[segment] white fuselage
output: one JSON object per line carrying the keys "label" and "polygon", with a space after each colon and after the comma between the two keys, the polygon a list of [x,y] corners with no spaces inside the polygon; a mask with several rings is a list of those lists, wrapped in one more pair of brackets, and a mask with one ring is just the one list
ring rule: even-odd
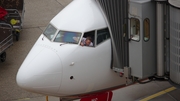
{"label": "white fuselage", "polygon": [[[97,30],[107,28],[107,26],[103,16],[95,1],[96,0],[75,0],[62,11],[53,19],[51,20],[50,24],[54,26],[57,29],[51,39],[46,36],[42,34],[37,41],[24,61],[19,70],[17,74],[17,84],[21,87],[29,91],[44,94],[56,96],[69,96],[82,94],[86,94],[110,88],[116,87],[123,84],[124,82],[122,78],[110,68],[111,66],[112,49],[111,48],[111,40],[110,38],[97,45]],[[65,31],[76,32],[81,33],[79,38],[80,40],[75,44],[59,42],[53,42],[58,34],[61,30]],[[83,36],[85,32],[91,31],[95,30],[94,47],[81,46],[80,41]],[[58,38],[62,36],[61,34]]]}

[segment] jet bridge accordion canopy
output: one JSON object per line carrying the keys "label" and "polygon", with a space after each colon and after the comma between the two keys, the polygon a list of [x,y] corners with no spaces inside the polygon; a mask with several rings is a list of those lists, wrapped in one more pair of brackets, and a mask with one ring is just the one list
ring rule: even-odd
{"label": "jet bridge accordion canopy", "polygon": [[113,66],[111,67],[116,67],[120,69],[123,69],[123,67],[128,66],[128,36],[127,32],[128,20],[128,0],[97,0],[97,1],[100,5],[101,8],[104,13],[105,16],[110,30],[112,42],[113,55],[112,60],[113,58]]}

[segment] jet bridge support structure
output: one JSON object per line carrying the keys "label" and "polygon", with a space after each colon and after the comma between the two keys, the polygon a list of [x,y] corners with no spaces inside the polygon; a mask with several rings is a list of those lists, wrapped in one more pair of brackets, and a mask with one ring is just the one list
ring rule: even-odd
{"label": "jet bridge support structure", "polygon": [[153,0],[156,1],[156,19],[157,25],[156,23],[157,29],[156,33],[157,53],[157,76],[161,77],[165,77],[166,73],[168,74],[171,83],[179,88],[180,88],[180,16],[180,1],[178,0]]}
{"label": "jet bridge support structure", "polygon": [[165,46],[164,48],[165,44],[165,40],[164,42],[165,37],[165,33],[164,28],[165,30],[165,23],[164,25],[165,19],[164,14],[165,10],[164,12],[165,4],[167,2],[163,1],[162,3],[162,0],[158,1],[160,0],[156,0],[156,29],[157,27],[156,34],[156,41],[157,47],[156,45],[157,60],[157,76],[161,77],[164,76],[165,68],[165,60],[164,62],[165,58],[164,60],[165,56]]}
{"label": "jet bridge support structure", "polygon": [[123,68],[129,65],[128,52],[128,0],[97,0],[98,3],[102,11],[103,13],[104,11],[104,17],[106,17],[107,23],[111,34],[112,44],[112,51],[113,49],[112,58],[112,66],[111,66],[114,70],[118,72],[122,71]]}

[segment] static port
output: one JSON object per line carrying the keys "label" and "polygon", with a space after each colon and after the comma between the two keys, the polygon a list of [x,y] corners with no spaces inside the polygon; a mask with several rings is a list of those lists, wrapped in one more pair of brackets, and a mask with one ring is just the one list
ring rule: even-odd
{"label": "static port", "polygon": [[71,81],[74,77],[72,76],[70,77]]}

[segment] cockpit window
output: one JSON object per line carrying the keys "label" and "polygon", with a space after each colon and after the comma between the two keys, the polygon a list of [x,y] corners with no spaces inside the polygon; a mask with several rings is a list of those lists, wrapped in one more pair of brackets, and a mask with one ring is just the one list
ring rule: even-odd
{"label": "cockpit window", "polygon": [[107,28],[103,29],[97,30],[97,45],[101,43],[110,38],[110,35],[109,30],[110,29]]}
{"label": "cockpit window", "polygon": [[82,34],[77,32],[61,31],[60,30],[54,40],[54,42],[68,43],[77,44],[78,44]]}
{"label": "cockpit window", "polygon": [[43,34],[50,40],[53,38],[57,30],[55,27],[50,24],[49,24],[45,30]]}

